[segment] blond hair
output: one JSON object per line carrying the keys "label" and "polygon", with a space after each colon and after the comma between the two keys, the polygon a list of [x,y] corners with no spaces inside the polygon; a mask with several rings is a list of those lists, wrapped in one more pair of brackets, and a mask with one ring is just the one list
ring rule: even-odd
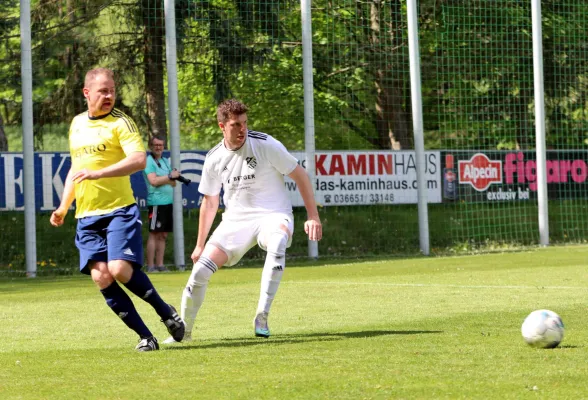
{"label": "blond hair", "polygon": [[105,75],[107,77],[113,80],[114,80],[114,72],[111,70],[107,68],[96,68],[87,72],[85,78],[84,87],[89,87],[94,80],[95,80],[97,76],[101,75]]}

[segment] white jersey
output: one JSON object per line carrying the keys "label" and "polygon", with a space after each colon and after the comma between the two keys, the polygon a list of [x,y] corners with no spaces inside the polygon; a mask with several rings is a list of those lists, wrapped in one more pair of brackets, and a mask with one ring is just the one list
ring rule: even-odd
{"label": "white jersey", "polygon": [[204,164],[198,191],[204,195],[215,196],[224,190],[223,200],[225,207],[222,220],[245,220],[277,212],[286,213],[292,213],[292,205],[284,183],[284,176],[293,172],[297,165],[297,160],[286,149],[281,142],[264,133],[249,130],[245,142],[242,147],[236,150],[228,150],[224,144],[224,140],[208,152]]}

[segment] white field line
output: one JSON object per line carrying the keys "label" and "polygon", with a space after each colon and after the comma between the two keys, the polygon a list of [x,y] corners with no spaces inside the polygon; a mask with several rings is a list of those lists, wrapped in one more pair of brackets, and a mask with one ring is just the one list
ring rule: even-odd
{"label": "white field line", "polygon": [[474,289],[537,289],[566,290],[588,290],[588,287],[578,286],[547,286],[507,285],[467,285],[445,284],[404,283],[393,283],[371,282],[360,282],[338,281],[290,281],[284,280],[282,284],[315,285],[330,285],[349,286],[358,285],[375,286],[398,287],[428,287],[451,288]]}

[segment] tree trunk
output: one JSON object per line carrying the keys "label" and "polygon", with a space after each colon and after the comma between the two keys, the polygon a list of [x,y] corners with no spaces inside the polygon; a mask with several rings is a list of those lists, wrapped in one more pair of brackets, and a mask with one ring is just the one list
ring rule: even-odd
{"label": "tree trunk", "polygon": [[[380,18],[381,14],[381,1],[375,0],[370,3],[370,16],[371,42],[375,54],[372,63],[378,66],[374,72],[374,82],[376,90],[376,119],[375,123],[379,146],[384,149],[392,149],[397,150],[411,148],[410,130],[408,120],[408,114],[405,109],[404,89],[401,71],[394,68],[394,64],[385,61],[393,55],[387,53],[400,49],[402,36],[399,24],[390,27],[390,37],[384,38],[384,45],[382,45]],[[392,20],[397,20],[402,11],[399,2],[393,2]]]}
{"label": "tree trunk", "polygon": [[377,92],[376,103],[377,118],[376,125],[379,134],[380,144],[381,148],[390,148],[395,150],[408,149],[412,147],[412,142],[410,136],[410,126],[408,119],[409,114],[404,108],[404,100],[402,83],[397,80],[391,79],[389,70],[378,70],[376,74],[376,88]]}
{"label": "tree trunk", "polygon": [[8,147],[8,143],[6,135],[4,129],[4,124],[3,119],[1,113],[0,116],[0,152],[5,152],[9,150]]}
{"label": "tree trunk", "polygon": [[[79,67],[76,64],[80,57],[78,49],[79,49],[79,44],[74,36],[71,44],[66,46],[64,57],[64,63],[67,70],[71,71],[71,74],[68,78],[68,82],[65,86],[66,93],[64,97],[63,115],[67,115],[68,117],[72,117],[83,111],[86,108],[84,98],[79,88],[79,83],[84,79],[80,75]],[[76,16],[75,13],[75,5],[73,0],[67,0],[66,5],[70,23],[74,25]]]}
{"label": "tree trunk", "polygon": [[141,4],[142,9],[144,32],[144,72],[147,115],[148,134],[151,136],[160,136],[167,144],[167,132],[165,102],[164,85],[164,57],[163,59],[165,29],[164,28],[164,18],[163,1],[154,2],[149,0],[142,0]]}

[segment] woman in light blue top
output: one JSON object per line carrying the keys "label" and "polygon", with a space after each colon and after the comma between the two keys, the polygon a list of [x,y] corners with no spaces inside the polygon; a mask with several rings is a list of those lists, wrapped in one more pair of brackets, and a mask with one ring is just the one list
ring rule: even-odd
{"label": "woman in light blue top", "polygon": [[150,139],[149,144],[151,151],[148,155],[144,176],[148,190],[147,203],[149,210],[149,234],[147,244],[147,272],[163,272],[168,270],[163,263],[166,241],[168,233],[173,231],[173,188],[176,184],[176,180],[180,175],[178,171],[171,168],[170,160],[163,157],[164,145],[164,139],[153,135]]}

